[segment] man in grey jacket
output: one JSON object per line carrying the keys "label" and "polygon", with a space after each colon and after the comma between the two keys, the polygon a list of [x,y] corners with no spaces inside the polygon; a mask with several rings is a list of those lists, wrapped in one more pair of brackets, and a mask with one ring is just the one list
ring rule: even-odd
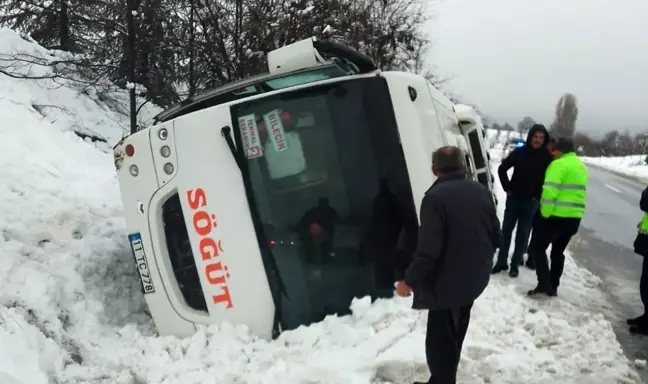
{"label": "man in grey jacket", "polygon": [[495,206],[489,192],[482,184],[466,178],[462,153],[458,147],[447,146],[439,149],[433,155],[433,172],[438,178],[424,196],[420,210],[420,224],[417,250],[406,274],[405,279],[397,284],[396,291],[399,296],[408,296],[414,290],[413,309],[429,309],[425,344],[427,361],[431,374],[428,384],[454,384],[464,339],[468,328],[472,304],[488,286],[495,250],[499,245],[501,234]]}

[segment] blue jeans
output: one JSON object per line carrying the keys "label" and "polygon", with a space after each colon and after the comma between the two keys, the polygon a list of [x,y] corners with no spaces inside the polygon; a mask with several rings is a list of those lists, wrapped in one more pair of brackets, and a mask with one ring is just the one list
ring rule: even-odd
{"label": "blue jeans", "polygon": [[533,221],[538,205],[537,200],[533,198],[527,198],[507,196],[504,216],[502,226],[502,242],[500,246],[497,265],[508,265],[508,257],[513,229],[517,226],[515,246],[511,262],[512,268],[516,269],[521,261],[524,253],[528,245],[529,236],[533,225]]}

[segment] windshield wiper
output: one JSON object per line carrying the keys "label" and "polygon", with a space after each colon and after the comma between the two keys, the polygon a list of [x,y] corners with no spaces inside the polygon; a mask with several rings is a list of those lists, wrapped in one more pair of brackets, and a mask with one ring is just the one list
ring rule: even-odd
{"label": "windshield wiper", "polygon": [[273,325],[273,338],[277,337],[281,331],[281,294],[288,298],[287,292],[283,281],[280,274],[276,259],[270,248],[268,239],[263,228],[252,191],[251,183],[247,174],[247,165],[242,151],[237,150],[233,139],[231,127],[225,126],[221,128],[221,134],[226,141],[230,151],[240,170],[245,189],[252,220],[260,250],[268,257],[262,257],[266,270],[271,272],[270,279],[271,292],[275,305],[275,315]]}

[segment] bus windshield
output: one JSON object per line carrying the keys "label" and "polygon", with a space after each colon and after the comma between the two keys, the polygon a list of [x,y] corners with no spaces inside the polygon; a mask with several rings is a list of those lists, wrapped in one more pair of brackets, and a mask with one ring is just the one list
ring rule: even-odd
{"label": "bus windshield", "polygon": [[250,194],[265,232],[260,238],[268,239],[287,293],[278,307],[283,328],[288,329],[320,320],[327,314],[347,314],[352,297],[383,297],[393,292],[394,272],[406,264],[416,238],[417,222],[407,170],[386,82],[383,78],[374,76],[292,91],[231,106],[236,146],[246,160],[242,172],[252,190]]}

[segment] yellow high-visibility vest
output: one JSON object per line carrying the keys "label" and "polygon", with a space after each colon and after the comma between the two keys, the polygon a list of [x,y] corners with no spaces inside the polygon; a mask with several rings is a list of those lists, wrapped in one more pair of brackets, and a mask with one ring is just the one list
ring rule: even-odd
{"label": "yellow high-visibility vest", "polygon": [[565,154],[551,162],[545,174],[540,210],[541,214],[544,218],[552,217],[571,218],[577,218],[581,219],[584,215],[586,204],[586,192],[589,176],[587,168],[580,158],[575,153],[571,152]]}

